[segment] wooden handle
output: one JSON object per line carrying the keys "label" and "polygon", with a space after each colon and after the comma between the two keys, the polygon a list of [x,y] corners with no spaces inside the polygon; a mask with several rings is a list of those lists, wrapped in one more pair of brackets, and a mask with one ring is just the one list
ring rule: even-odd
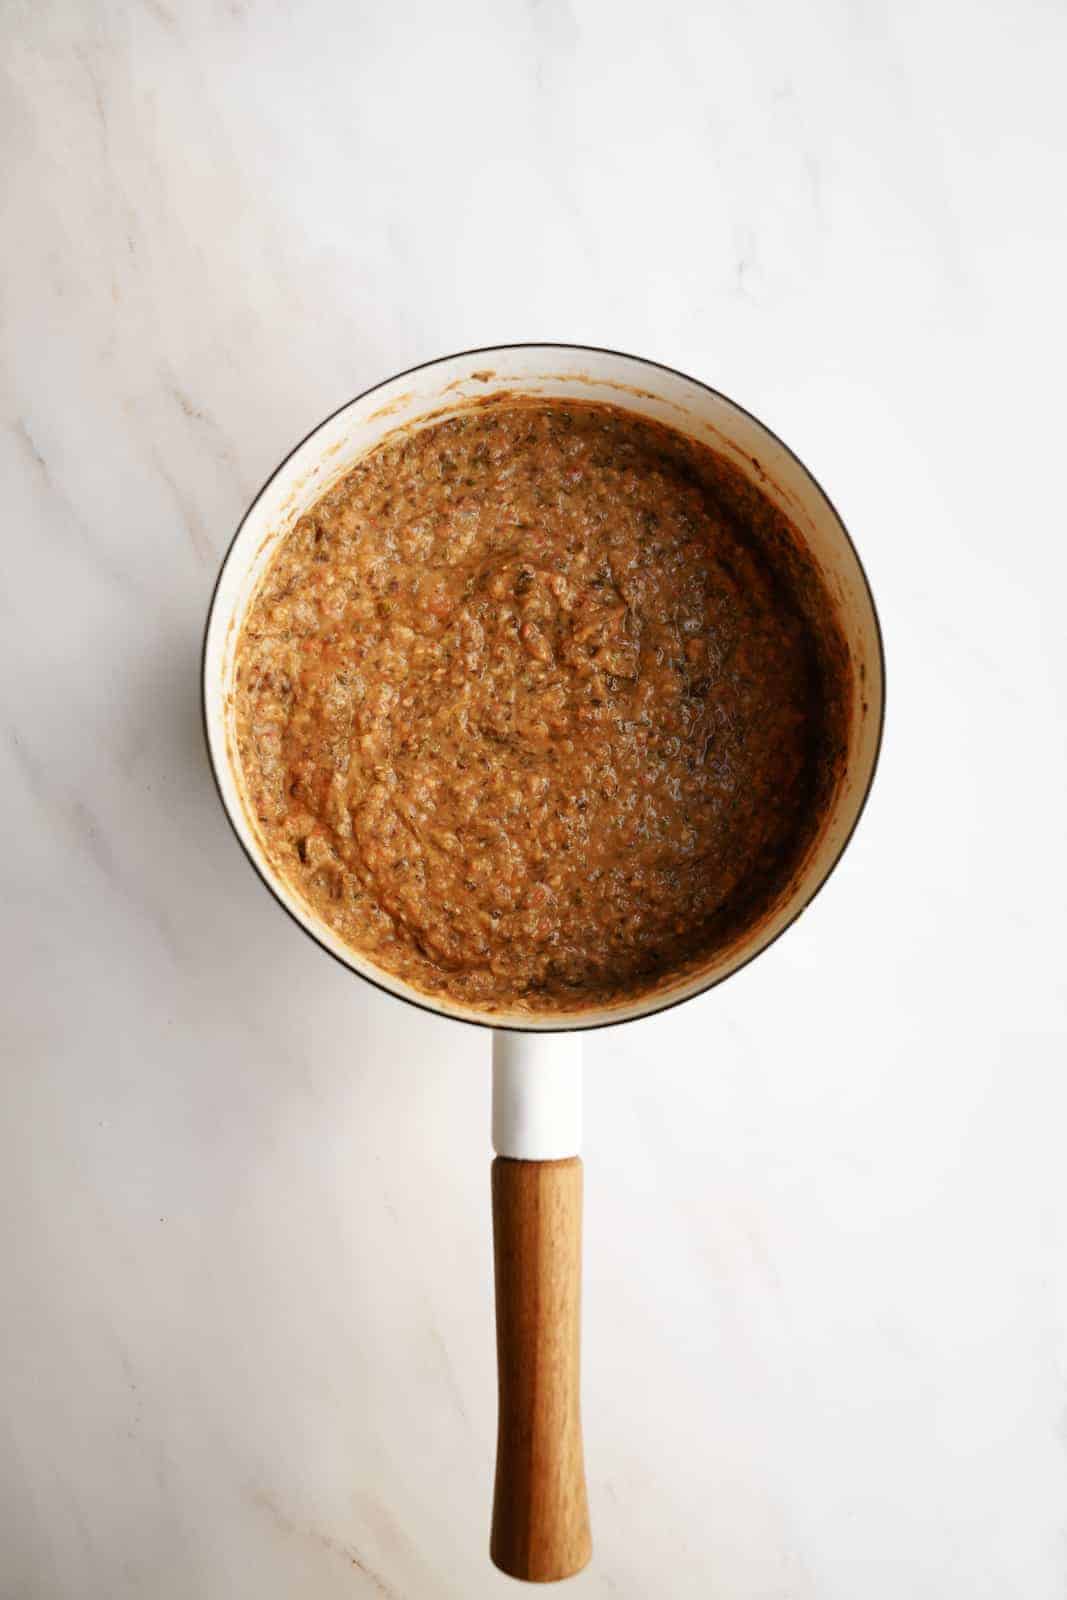
{"label": "wooden handle", "polygon": [[582,1164],[579,1158],[551,1161],[530,1161],[498,1157],[492,1165],[492,1180],[499,1391],[498,1443],[490,1557],[498,1568],[512,1577],[538,1582],[562,1579],[580,1571],[591,1558],[591,1540],[584,1469],[579,1400]]}

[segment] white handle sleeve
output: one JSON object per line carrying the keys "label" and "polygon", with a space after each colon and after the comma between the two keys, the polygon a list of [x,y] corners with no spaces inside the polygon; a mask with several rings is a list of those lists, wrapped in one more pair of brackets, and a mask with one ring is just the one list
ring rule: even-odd
{"label": "white handle sleeve", "polygon": [[493,1040],[492,1144],[497,1155],[526,1160],[555,1160],[577,1156],[581,1146],[581,1038],[579,1033],[524,1033],[495,1030]]}

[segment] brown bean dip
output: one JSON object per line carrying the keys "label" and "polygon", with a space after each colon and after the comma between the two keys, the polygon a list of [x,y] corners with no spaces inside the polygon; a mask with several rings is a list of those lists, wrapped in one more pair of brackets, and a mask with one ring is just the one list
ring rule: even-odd
{"label": "brown bean dip", "polygon": [[746,478],[709,449],[611,406],[506,398],[386,439],[285,535],[249,610],[238,645],[236,739],[249,807],[270,860],[295,891],[350,948],[419,989],[484,1010],[567,1011],[629,998],[699,969],[771,912],[816,836],[839,774],[846,729],[847,652],[828,597],[792,526]]}

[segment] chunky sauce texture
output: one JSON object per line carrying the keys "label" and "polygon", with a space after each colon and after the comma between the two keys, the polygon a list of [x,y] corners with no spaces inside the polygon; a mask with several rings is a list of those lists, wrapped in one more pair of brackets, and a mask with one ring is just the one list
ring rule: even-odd
{"label": "chunky sauce texture", "polygon": [[486,1010],[567,1011],[631,997],[698,969],[767,914],[788,886],[824,816],[840,771],[846,728],[847,653],[828,598],[791,525],[743,476],[710,450],[610,406],[513,400],[475,408],[386,441],[329,491],[282,541],[249,611],[238,646],[236,740],[249,806],[272,864],[351,948],[420,989]]}

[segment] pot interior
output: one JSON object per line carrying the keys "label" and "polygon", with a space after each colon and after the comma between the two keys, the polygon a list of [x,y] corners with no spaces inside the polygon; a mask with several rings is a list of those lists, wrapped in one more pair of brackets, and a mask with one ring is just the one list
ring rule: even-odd
{"label": "pot interior", "polygon": [[[646,1015],[694,995],[722,980],[769,945],[809,902],[839,858],[862,809],[877,760],[884,694],[881,642],[871,595],[854,549],[829,499],[795,456],[757,420],[720,394],[681,374],[634,357],[580,347],[529,344],[477,351],[442,359],[387,381],[342,408],[311,433],[280,466],[249,509],[226,556],[213,600],[205,639],[203,691],[208,745],[221,797],[240,841],[269,888],[304,929],[346,966],[396,995],[448,1016],[483,1024],[539,1031],[600,1026]],[[423,426],[478,400],[503,394],[603,402],[649,417],[710,446],[743,472],[781,509],[805,542],[837,607],[851,663],[851,713],[844,771],[824,825],[786,891],[755,927],[683,980],[637,999],[561,1015],[479,1011],[414,989],[345,946],[269,865],[245,802],[233,735],[235,655],[243,616],[281,538],[329,487],[380,441],[398,429]]]}

